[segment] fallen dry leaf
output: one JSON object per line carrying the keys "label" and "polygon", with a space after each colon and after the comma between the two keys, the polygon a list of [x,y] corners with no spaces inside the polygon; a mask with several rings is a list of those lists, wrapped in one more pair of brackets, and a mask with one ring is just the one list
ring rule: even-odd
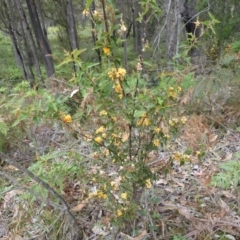
{"label": "fallen dry leaf", "polygon": [[3,199],[3,207],[4,209],[8,207],[8,204],[11,200],[13,198],[17,195],[19,195],[23,193],[23,191],[21,190],[11,190],[13,191],[9,191],[8,194],[7,192]]}
{"label": "fallen dry leaf", "polygon": [[230,210],[230,209],[226,202],[225,202],[221,199],[220,198],[219,204],[221,208],[221,212],[220,213],[222,219]]}
{"label": "fallen dry leaf", "polygon": [[70,99],[71,98],[78,92],[79,92],[79,88],[78,88],[74,90],[73,90],[70,95]]}
{"label": "fallen dry leaf", "polygon": [[212,136],[209,140],[209,143],[211,143],[215,141],[218,137],[218,135],[216,135]]}
{"label": "fallen dry leaf", "polygon": [[76,212],[80,211],[88,204],[90,199],[92,198],[90,197],[89,197],[84,200],[79,204],[71,209],[71,211]]}
{"label": "fallen dry leaf", "polygon": [[129,240],[141,240],[148,234],[146,230],[143,231],[143,232],[136,237],[132,237],[126,234],[121,232],[121,234],[120,232],[121,236],[127,238]]}
{"label": "fallen dry leaf", "polygon": [[122,142],[126,142],[128,140],[129,136],[129,132],[124,132],[121,137],[122,137]]}
{"label": "fallen dry leaf", "polygon": [[105,236],[109,234],[110,233],[103,230],[103,229],[98,226],[94,226],[92,229],[93,233],[97,234],[98,235]]}
{"label": "fallen dry leaf", "polygon": [[196,219],[195,218],[190,212],[187,208],[183,207],[179,207],[178,210],[179,214],[180,214],[186,218],[187,219],[191,221],[191,222]]}

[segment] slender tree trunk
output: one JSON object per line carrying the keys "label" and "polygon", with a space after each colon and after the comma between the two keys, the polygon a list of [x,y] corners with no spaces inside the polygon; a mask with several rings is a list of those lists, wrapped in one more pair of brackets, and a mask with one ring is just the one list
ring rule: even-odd
{"label": "slender tree trunk", "polygon": [[198,64],[200,58],[203,53],[202,49],[197,47],[196,48],[195,42],[191,42],[192,41],[199,41],[200,33],[200,27],[197,27],[195,23],[196,19],[197,19],[196,14],[196,10],[195,10],[197,2],[197,0],[185,0],[183,6],[183,11],[181,12],[182,18],[185,24],[185,28],[188,35],[188,38],[190,41],[192,45],[192,46],[189,52],[189,57],[190,55],[193,64]]}
{"label": "slender tree trunk", "polygon": [[43,81],[40,66],[39,61],[38,59],[36,45],[30,29],[26,16],[21,4],[18,0],[14,0],[18,10],[19,14],[21,18],[21,23],[22,21],[24,32],[25,30],[30,46],[30,53],[29,51],[28,55],[33,56],[33,60],[37,75],[40,80]]}
{"label": "slender tree trunk", "polygon": [[69,39],[70,37],[71,49],[72,51],[78,48],[78,42],[76,26],[75,21],[73,9],[72,0],[66,0],[66,10],[67,20],[68,26],[67,24]]}
{"label": "slender tree trunk", "polygon": [[[71,51],[78,49],[78,42],[76,26],[75,21],[73,9],[72,0],[66,0],[66,12],[67,26],[67,30],[70,42]],[[75,74],[78,71],[77,66],[75,64],[73,66]]]}
{"label": "slender tree trunk", "polygon": [[20,23],[21,29],[21,33],[24,47],[25,51],[25,56],[26,56],[29,73],[30,82],[31,86],[33,86],[34,78],[34,74],[32,68],[33,63],[32,58],[32,52],[30,47],[29,49],[29,45],[26,34],[26,27],[27,25],[24,18],[23,10],[19,1],[13,0],[13,5],[18,11],[18,13],[20,17],[19,21]]}
{"label": "slender tree trunk", "polygon": [[167,55],[170,60],[172,60],[175,55],[177,54],[178,50],[178,46],[180,34],[179,29],[180,19],[180,4],[179,0],[169,0],[166,6],[167,11],[166,20],[166,33]]}
{"label": "slender tree trunk", "polygon": [[143,52],[143,40],[142,42],[143,36],[143,23],[135,20],[139,17],[139,13],[141,13],[141,4],[140,6],[139,1],[133,1],[133,26],[135,39],[135,43],[136,49],[138,53],[138,54],[142,56]]}
{"label": "slender tree trunk", "polygon": [[34,0],[26,0],[27,5],[31,22],[34,32],[43,60],[45,67],[48,78],[49,77],[53,76],[55,72],[54,67],[53,60],[51,54],[52,54],[51,51],[49,44],[43,32],[38,16],[38,14]]}
{"label": "slender tree trunk", "polygon": [[43,12],[42,4],[44,4],[42,0],[37,0],[37,7],[39,15],[39,19],[42,27],[44,36],[47,41],[47,31],[45,23],[45,20]]}
{"label": "slender tree trunk", "polygon": [[[95,3],[95,1],[93,0],[90,11],[91,17],[92,34],[92,36],[93,42],[95,47],[96,45],[97,40],[98,40],[96,35],[96,31],[95,26],[96,28],[94,21],[92,20],[93,18],[93,12],[94,12],[96,8]],[[96,51],[98,56],[98,60],[100,65],[102,64],[102,60],[101,53],[99,48],[97,48]]]}
{"label": "slender tree trunk", "polygon": [[5,8],[8,13],[9,25],[8,27],[11,40],[15,50],[14,51],[17,55],[17,62],[19,62],[23,72],[25,80],[26,79],[31,79],[31,77],[28,71],[27,64],[25,60],[24,52],[22,48],[21,42],[21,38],[22,36],[19,32],[17,28],[17,21],[16,16],[13,11],[13,3],[10,1],[4,1]]}

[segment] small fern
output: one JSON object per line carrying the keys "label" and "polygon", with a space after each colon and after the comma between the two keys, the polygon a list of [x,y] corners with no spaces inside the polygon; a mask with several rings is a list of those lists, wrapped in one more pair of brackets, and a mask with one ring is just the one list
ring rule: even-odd
{"label": "small fern", "polygon": [[217,174],[217,175],[212,178],[211,185],[218,186],[219,186],[226,189],[227,188],[229,188],[232,183],[233,186],[235,190],[237,187],[240,176],[240,154],[236,154],[237,159],[235,160],[230,161],[223,164],[219,167],[224,171]]}
{"label": "small fern", "polygon": [[6,123],[0,118],[0,133],[1,133],[6,136],[8,131],[8,127]]}

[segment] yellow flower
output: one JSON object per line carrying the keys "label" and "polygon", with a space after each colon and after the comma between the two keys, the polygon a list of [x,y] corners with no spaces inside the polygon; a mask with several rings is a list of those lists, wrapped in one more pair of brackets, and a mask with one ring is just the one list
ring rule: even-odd
{"label": "yellow flower", "polygon": [[127,29],[125,25],[123,20],[121,18],[120,22],[121,20],[120,28],[122,32],[126,32],[127,30]]}
{"label": "yellow flower", "polygon": [[99,14],[98,11],[94,10],[93,15],[94,17],[98,17]]}
{"label": "yellow flower", "polygon": [[174,126],[174,122],[171,120],[169,120],[169,125]]}
{"label": "yellow flower", "polygon": [[176,118],[172,118],[174,119],[169,120],[169,124],[172,126],[174,126],[178,123],[178,119]]}
{"label": "yellow flower", "polygon": [[125,75],[126,75],[126,70],[123,68],[118,68],[118,72],[117,72],[120,80],[122,81],[123,80]]}
{"label": "yellow flower", "polygon": [[169,87],[168,92],[169,96],[173,98],[174,99],[178,98],[177,97],[177,94],[174,89],[173,87]]}
{"label": "yellow flower", "polygon": [[198,157],[201,153],[200,151],[196,151],[195,155]]}
{"label": "yellow flower", "polygon": [[120,146],[121,142],[120,144],[120,141],[115,140],[113,144],[115,144],[113,145],[117,147]]}
{"label": "yellow flower", "polygon": [[173,87],[169,87],[169,92],[173,92],[174,90],[174,88]]}
{"label": "yellow flower", "polygon": [[112,137],[115,138],[119,138],[119,136],[117,134],[113,133],[112,132]]}
{"label": "yellow flower", "polygon": [[106,132],[105,134],[104,132],[102,135],[103,138],[106,138],[107,136]]}
{"label": "yellow flower", "polygon": [[89,16],[89,10],[86,9],[81,13],[85,16]]}
{"label": "yellow flower", "polygon": [[106,56],[109,56],[111,53],[110,48],[108,47],[103,47],[103,51]]}
{"label": "yellow flower", "polygon": [[102,192],[103,191],[98,191],[97,193],[97,197],[100,199],[107,199],[107,195]]}
{"label": "yellow flower", "polygon": [[170,135],[168,134],[164,134],[164,135],[168,140],[170,137]]}
{"label": "yellow flower", "polygon": [[139,61],[136,66],[137,71],[142,71],[143,69],[142,65]]}
{"label": "yellow flower", "polygon": [[96,134],[105,132],[106,131],[105,127],[102,126],[98,128],[95,132]]}
{"label": "yellow flower", "polygon": [[151,183],[150,179],[147,179],[145,182],[145,187],[149,189],[152,187],[152,183]]}
{"label": "yellow flower", "polygon": [[115,78],[115,72],[113,68],[111,72],[110,70],[108,73],[108,75],[111,79],[112,80],[116,79]]}
{"label": "yellow flower", "polygon": [[157,134],[158,133],[162,130],[158,127],[155,127],[154,130]]}
{"label": "yellow flower", "polygon": [[178,88],[177,87],[179,94],[182,90],[182,89],[179,85]]}
{"label": "yellow flower", "polygon": [[161,144],[160,143],[159,139],[155,139],[154,141],[153,139],[153,145],[157,147]]}
{"label": "yellow flower", "polygon": [[112,79],[110,80],[119,80],[123,81],[124,79],[125,74],[126,76],[126,70],[123,68],[117,68],[119,69],[115,68],[112,68],[112,70],[108,72],[108,76]]}
{"label": "yellow flower", "polygon": [[198,27],[202,24],[201,23],[198,19],[195,23],[194,21],[195,26]]}
{"label": "yellow flower", "polygon": [[127,199],[127,193],[126,192],[121,194],[121,198],[125,200]]}
{"label": "yellow flower", "polygon": [[102,143],[102,138],[101,137],[97,137],[93,140],[96,142],[100,144]]}
{"label": "yellow flower", "polygon": [[183,154],[182,156],[182,160],[185,161],[190,161],[190,156],[186,154]]}
{"label": "yellow flower", "polygon": [[181,121],[182,124],[185,124],[187,120],[188,119],[184,116],[183,116],[180,121]]}
{"label": "yellow flower", "polygon": [[120,84],[121,83],[116,83],[118,84],[115,84],[113,88],[114,88],[115,92],[119,94],[122,94],[122,88]]}
{"label": "yellow flower", "polygon": [[123,215],[122,211],[118,209],[117,212],[117,216],[119,217]]}
{"label": "yellow flower", "polygon": [[65,123],[71,123],[72,122],[72,118],[71,115],[67,114],[69,115],[63,115],[61,118],[61,120]]}
{"label": "yellow flower", "polygon": [[87,134],[84,135],[84,140],[87,141],[91,141],[92,140],[91,135]]}
{"label": "yellow flower", "polygon": [[147,118],[145,114],[142,118],[137,121],[137,125],[142,126],[140,125],[145,126],[149,126],[150,124],[150,120],[148,117]]}
{"label": "yellow flower", "polygon": [[107,115],[107,111],[103,110],[101,111],[100,112],[100,116]]}
{"label": "yellow flower", "polygon": [[118,188],[118,186],[113,182],[111,182],[111,185],[114,192],[116,192]]}
{"label": "yellow flower", "polygon": [[91,198],[97,196],[97,192],[92,192],[88,194],[88,197]]}
{"label": "yellow flower", "polygon": [[103,153],[105,156],[109,156],[109,151],[110,150],[106,149],[104,151],[103,149]]}
{"label": "yellow flower", "polygon": [[149,118],[145,118],[143,124],[143,125],[148,126],[150,125],[150,119]]}
{"label": "yellow flower", "polygon": [[116,117],[111,117],[111,118],[114,122],[118,119]]}
{"label": "yellow flower", "polygon": [[180,162],[181,158],[181,154],[178,152],[177,152],[171,156],[173,157],[171,158],[175,159],[175,160]]}

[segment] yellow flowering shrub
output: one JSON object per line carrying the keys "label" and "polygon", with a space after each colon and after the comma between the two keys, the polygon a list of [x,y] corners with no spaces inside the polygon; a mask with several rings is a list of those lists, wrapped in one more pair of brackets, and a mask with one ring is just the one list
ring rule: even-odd
{"label": "yellow flowering shrub", "polygon": [[[179,126],[187,121],[186,117],[179,117],[175,112],[171,114],[170,109],[176,104],[182,91],[179,78],[176,71],[173,73],[161,75],[162,81],[153,88],[149,87],[148,83],[143,76],[143,68],[147,73],[149,66],[144,64],[144,59],[136,59],[133,65],[134,69],[130,67],[128,73],[123,62],[115,53],[118,49],[118,41],[112,37],[113,26],[109,26],[109,33],[101,32],[102,25],[95,29],[100,37],[96,46],[101,58],[101,69],[97,67],[90,67],[83,64],[76,55],[76,61],[80,66],[78,83],[81,95],[85,101],[90,88],[95,102],[85,104],[86,106],[79,115],[86,117],[89,125],[87,126],[80,122],[79,131],[75,131],[81,136],[82,131],[85,140],[88,141],[92,148],[91,161],[94,170],[89,171],[89,175],[93,174],[91,183],[99,190],[94,193],[94,198],[103,200],[107,199],[104,203],[104,207],[111,209],[115,213],[115,217],[121,217],[118,221],[132,217],[138,211],[137,200],[135,194],[135,190],[139,190],[140,194],[146,189],[152,188],[152,184],[155,174],[147,163],[150,158],[149,152],[158,152],[160,146],[163,147],[167,144],[172,134],[176,134]],[[126,33],[126,25],[120,17],[120,25],[117,26],[120,35]],[[102,13],[99,9],[93,13],[93,20],[97,25]],[[187,155],[174,153],[172,159],[180,160],[187,160]],[[148,44],[147,41],[144,45],[144,50],[147,50]],[[105,168],[111,168],[111,171],[105,171]],[[70,117],[64,120],[71,121]]]}

